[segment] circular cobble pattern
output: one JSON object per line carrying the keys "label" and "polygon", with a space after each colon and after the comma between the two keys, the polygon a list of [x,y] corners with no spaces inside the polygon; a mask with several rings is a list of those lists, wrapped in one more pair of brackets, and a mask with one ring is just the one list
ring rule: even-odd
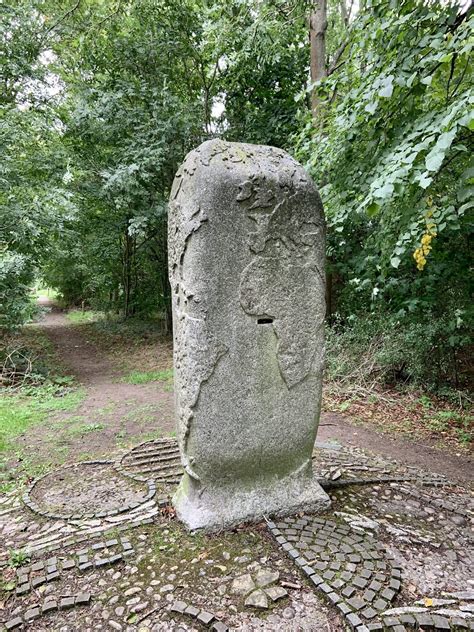
{"label": "circular cobble pattern", "polygon": [[151,478],[161,487],[166,488],[172,488],[178,484],[183,473],[178,446],[175,439],[162,438],[140,444],[124,455],[117,464],[116,468],[124,475],[139,481],[145,481]]}
{"label": "circular cobble pattern", "polygon": [[57,519],[76,520],[108,517],[132,510],[152,499],[156,492],[156,486],[153,480],[148,480],[146,493],[135,484],[129,482],[115,472],[112,461],[89,461],[69,465],[34,480],[23,497],[24,504],[31,510],[48,518]]}
{"label": "circular cobble pattern", "polygon": [[[472,534],[474,507],[472,494],[441,477],[399,465],[356,449],[330,444],[315,446],[314,472],[331,495],[332,507],[323,516],[299,515],[268,523],[273,537],[268,537],[265,525],[246,525],[230,534],[191,536],[174,519],[169,500],[182,473],[175,439],[161,439],[139,445],[123,456],[119,463],[97,462],[69,466],[35,482],[23,499],[36,513],[27,512],[16,493],[9,493],[0,498],[0,536],[6,545],[0,556],[10,597],[6,603],[5,629],[18,629],[96,632],[110,630],[137,632],[224,630],[307,632],[326,629],[341,632],[349,627],[361,632],[381,630],[474,630],[474,594]],[[19,561],[28,554],[32,559],[14,571],[6,561],[13,550]],[[40,503],[49,493],[56,510],[41,514]],[[131,489],[144,501],[136,506],[125,503]],[[113,480],[111,496],[101,495]],[[58,497],[64,502],[61,511],[56,511]],[[121,499],[120,513],[115,513],[117,498]],[[148,484],[148,497],[143,496],[144,483]],[[272,578],[270,583],[262,585],[263,577]]]}

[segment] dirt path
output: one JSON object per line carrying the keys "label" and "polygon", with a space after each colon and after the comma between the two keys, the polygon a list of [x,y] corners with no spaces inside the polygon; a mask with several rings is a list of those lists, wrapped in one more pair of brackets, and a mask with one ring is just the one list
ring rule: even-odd
{"label": "dirt path", "polygon": [[[79,326],[70,323],[63,312],[53,308],[40,323],[41,328],[53,344],[62,363],[85,389],[85,398],[79,408],[72,413],[55,414],[48,426],[35,427],[22,439],[30,449],[45,453],[45,458],[58,450],[62,453],[62,460],[72,461],[101,456],[110,456],[119,449],[153,437],[172,434],[174,430],[174,405],[171,385],[158,382],[136,385],[123,382],[123,372],[92,340],[88,340]],[[474,462],[472,457],[440,450],[425,442],[421,443],[376,430],[366,425],[355,425],[345,415],[334,413],[323,413],[317,440],[321,442],[335,441],[345,446],[357,446],[408,465],[446,475],[449,479],[466,484],[474,482]],[[169,354],[169,350],[157,343],[156,354]]]}
{"label": "dirt path", "polygon": [[62,365],[83,389],[85,397],[81,404],[72,412],[53,414],[46,425],[32,427],[19,441],[20,447],[28,448],[28,452],[42,456],[39,461],[73,461],[112,455],[119,449],[152,438],[168,435],[174,432],[174,410],[173,395],[169,383],[155,382],[140,385],[123,382],[123,367],[115,366],[110,358],[82,333],[81,326],[70,323],[63,312],[53,308],[38,325],[50,340]]}
{"label": "dirt path", "polygon": [[422,469],[447,476],[452,481],[468,485],[474,483],[474,461],[472,457],[461,453],[457,454],[441,450],[426,442],[419,442],[399,437],[390,433],[383,433],[366,426],[351,423],[349,419],[340,414],[334,413],[322,413],[321,424],[318,433],[318,442],[325,442],[334,441],[344,446],[352,446],[359,447],[406,465]]}

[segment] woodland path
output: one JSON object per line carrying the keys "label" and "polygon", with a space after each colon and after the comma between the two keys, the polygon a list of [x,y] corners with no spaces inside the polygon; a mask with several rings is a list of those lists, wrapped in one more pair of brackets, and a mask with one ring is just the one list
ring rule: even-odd
{"label": "woodland path", "polygon": [[[45,423],[30,427],[18,440],[19,447],[35,455],[35,460],[59,464],[60,461],[71,462],[109,456],[124,448],[145,440],[174,434],[174,407],[172,387],[169,381],[134,384],[125,382],[127,371],[83,332],[84,327],[70,322],[63,312],[53,307],[37,325],[53,345],[54,351],[64,372],[74,377],[75,383],[83,390],[84,398],[78,407],[71,411],[53,413]],[[156,351],[163,356],[161,364],[171,366],[169,343]]]}

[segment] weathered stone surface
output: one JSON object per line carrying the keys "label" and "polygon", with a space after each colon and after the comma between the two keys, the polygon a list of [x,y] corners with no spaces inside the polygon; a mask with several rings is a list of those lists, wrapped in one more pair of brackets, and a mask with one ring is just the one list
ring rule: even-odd
{"label": "weathered stone surface", "polygon": [[258,587],[264,587],[269,585],[278,581],[280,575],[278,571],[273,571],[262,569],[256,573],[255,580]]}
{"label": "weathered stone surface", "polygon": [[262,609],[268,609],[268,600],[266,594],[262,590],[258,589],[253,592],[246,598],[245,603],[246,606]]}
{"label": "weathered stone surface", "polygon": [[324,220],[318,192],[301,166],[279,148],[213,141],[208,141],[189,154],[177,174],[171,194],[169,220],[169,257],[173,304],[175,386],[179,444],[185,473],[174,499],[177,515],[191,528],[216,528],[273,513],[288,513],[304,508],[316,511],[330,502],[312,474],[311,459],[320,412],[321,378],[324,351],[323,322],[325,308],[324,289]]}
{"label": "weathered stone surface", "polygon": [[244,595],[250,592],[255,588],[255,584],[250,574],[246,574],[241,576],[234,579],[231,588],[231,593],[237,595]]}
{"label": "weathered stone surface", "polygon": [[282,587],[278,586],[271,586],[266,588],[265,587],[265,592],[267,595],[272,601],[276,601],[284,597],[288,596],[288,592]]}

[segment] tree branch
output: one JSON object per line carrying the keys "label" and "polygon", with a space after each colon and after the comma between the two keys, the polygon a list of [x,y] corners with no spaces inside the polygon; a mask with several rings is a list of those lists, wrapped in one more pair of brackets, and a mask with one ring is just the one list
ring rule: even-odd
{"label": "tree branch", "polygon": [[52,31],[62,22],[66,19],[73,13],[77,10],[81,2],[81,0],[77,0],[74,6],[69,10],[60,18],[48,29],[45,31],[43,39]]}

